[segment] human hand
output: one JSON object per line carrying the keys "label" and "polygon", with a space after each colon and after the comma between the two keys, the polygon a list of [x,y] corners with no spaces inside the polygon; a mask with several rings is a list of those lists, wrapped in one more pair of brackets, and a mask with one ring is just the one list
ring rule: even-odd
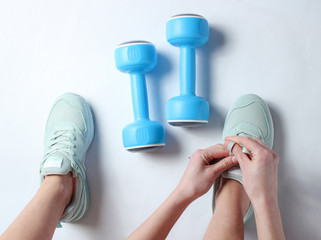
{"label": "human hand", "polygon": [[229,152],[225,146],[221,144],[216,145],[212,146],[205,149],[200,149],[194,152],[191,157],[187,167],[176,189],[182,196],[192,201],[206,193],[210,189],[214,182],[217,177],[224,171],[228,169],[237,164],[237,161],[230,156],[229,157]]}
{"label": "human hand", "polygon": [[173,226],[181,215],[191,202],[208,191],[211,187],[218,176],[224,171],[237,164],[236,159],[233,163],[231,155],[229,157],[229,152],[224,145],[220,144],[204,149],[200,149],[194,152],[191,157],[187,167],[178,185],[175,189],[158,209],[133,233],[127,239],[165,239]]}
{"label": "human hand", "polygon": [[[226,147],[231,140],[236,143],[233,148],[232,151],[236,158],[239,163],[240,167],[242,171],[242,175],[243,185],[253,205],[257,203],[262,203],[262,201],[277,201],[277,168],[279,160],[279,156],[263,143],[262,139],[256,138],[252,139],[248,137],[231,136],[233,137],[226,137],[225,140]],[[251,152],[251,156],[242,152],[242,148],[240,145],[244,146],[246,148]]]}

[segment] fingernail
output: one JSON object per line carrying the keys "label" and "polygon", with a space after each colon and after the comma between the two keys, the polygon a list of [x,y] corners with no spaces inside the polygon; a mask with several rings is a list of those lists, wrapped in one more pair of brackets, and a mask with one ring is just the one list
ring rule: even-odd
{"label": "fingernail", "polygon": [[232,162],[235,163],[237,163],[238,162],[236,157],[234,155],[232,158]]}

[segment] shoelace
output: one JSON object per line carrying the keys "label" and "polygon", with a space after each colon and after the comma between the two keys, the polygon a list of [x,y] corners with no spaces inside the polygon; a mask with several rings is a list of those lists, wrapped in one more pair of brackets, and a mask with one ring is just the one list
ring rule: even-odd
{"label": "shoelace", "polygon": [[55,152],[61,152],[67,156],[70,160],[76,155],[75,151],[74,151],[76,147],[75,142],[76,138],[75,133],[75,129],[71,128],[55,130],[52,136],[49,141],[48,151],[45,156],[47,156]]}
{"label": "shoelace", "polygon": [[[228,144],[228,148],[230,155],[233,155],[232,150],[235,144],[236,143],[232,141]],[[253,136],[247,133],[241,132],[236,135],[238,136],[249,137],[253,138]],[[240,146],[243,148],[243,152],[247,154],[251,155],[251,153],[248,149],[243,146]]]}
{"label": "shoelace", "polygon": [[77,130],[71,127],[66,128],[53,131],[52,135],[49,140],[48,145],[47,151],[42,164],[45,162],[47,157],[56,152],[62,153],[70,160],[71,166],[73,169],[73,176],[76,180],[76,185],[75,189],[74,198],[79,200],[75,201],[73,200],[66,208],[63,215],[58,223],[57,227],[62,227],[60,222],[72,222],[76,221],[82,217],[86,208],[87,204],[85,189],[86,188],[84,179],[86,179],[85,171],[83,166],[75,159],[76,155],[76,151]]}

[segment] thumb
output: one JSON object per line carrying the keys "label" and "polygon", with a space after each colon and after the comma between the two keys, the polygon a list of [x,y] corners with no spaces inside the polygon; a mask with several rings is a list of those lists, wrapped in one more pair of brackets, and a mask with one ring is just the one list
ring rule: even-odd
{"label": "thumb", "polygon": [[246,165],[250,163],[250,160],[247,154],[243,153],[243,148],[238,145],[240,144],[235,144],[232,150],[233,153],[237,160],[235,160],[239,163],[241,170],[246,167]]}
{"label": "thumb", "polygon": [[213,175],[216,178],[226,170],[227,170],[232,167],[238,164],[238,162],[235,157],[231,156],[229,156],[222,159],[216,163],[211,166],[211,170]]}

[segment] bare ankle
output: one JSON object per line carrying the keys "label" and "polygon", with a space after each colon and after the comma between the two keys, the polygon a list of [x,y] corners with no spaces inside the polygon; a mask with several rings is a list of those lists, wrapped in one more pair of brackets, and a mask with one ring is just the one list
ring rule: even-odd
{"label": "bare ankle", "polygon": [[232,201],[241,209],[243,217],[244,217],[249,207],[250,203],[250,201],[244,188],[242,184],[235,180],[222,178],[222,183],[216,197],[217,204],[219,204],[220,200],[225,201],[226,197]]}
{"label": "bare ankle", "polygon": [[69,173],[65,175],[47,175],[44,180],[43,184],[50,184],[53,191],[55,191],[61,198],[64,202],[66,206],[70,203],[72,197],[73,189],[73,178],[71,173]]}

